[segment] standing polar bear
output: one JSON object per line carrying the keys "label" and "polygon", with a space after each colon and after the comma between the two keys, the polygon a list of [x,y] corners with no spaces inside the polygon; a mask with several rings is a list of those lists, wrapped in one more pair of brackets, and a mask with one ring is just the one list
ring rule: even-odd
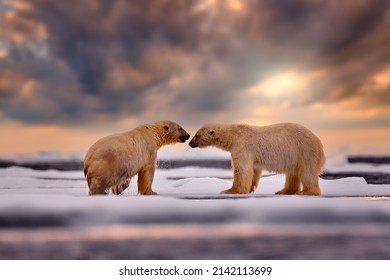
{"label": "standing polar bear", "polygon": [[154,123],[140,126],[130,131],[107,136],[99,140],[91,146],[86,155],[84,161],[84,174],[88,184],[90,195],[103,194],[107,194],[110,189],[115,194],[121,194],[128,186],[131,178],[138,173],[138,193],[142,195],[149,195],[156,194],[152,189],[152,183],[157,161],[157,150],[162,146],[179,142],[185,142],[190,136],[181,126],[174,122],[170,121],[162,121]]}
{"label": "standing polar bear", "polygon": [[[285,187],[275,194],[289,194],[320,195],[320,189],[318,183],[318,177],[321,173],[325,162],[325,157],[322,144],[318,137],[309,130],[300,125],[291,123],[281,123],[262,127],[239,124],[226,125],[220,124],[208,124],[199,129],[189,144],[192,148],[199,147],[215,146],[231,153],[232,163],[234,174],[233,185],[231,188],[221,192],[224,194],[245,194],[254,192],[258,184],[262,170],[263,169],[279,173],[286,173],[286,178]],[[304,188],[301,190],[301,182]]]}

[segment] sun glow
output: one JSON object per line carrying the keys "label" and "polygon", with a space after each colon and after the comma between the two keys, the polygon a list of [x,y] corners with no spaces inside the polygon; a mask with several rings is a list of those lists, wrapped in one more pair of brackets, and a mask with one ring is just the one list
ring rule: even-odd
{"label": "sun glow", "polygon": [[281,73],[274,75],[254,86],[249,89],[249,93],[256,95],[263,95],[269,98],[276,98],[287,95],[291,93],[296,92],[301,90],[305,87],[305,83],[293,72],[284,72],[286,73]]}
{"label": "sun glow", "polygon": [[295,71],[280,72],[263,79],[257,84],[249,88],[248,92],[253,95],[262,95],[267,97],[271,99],[276,99],[282,97],[288,96],[292,94],[299,93],[307,89],[312,81],[324,75],[326,71],[325,70],[315,71],[316,72],[303,73]]}

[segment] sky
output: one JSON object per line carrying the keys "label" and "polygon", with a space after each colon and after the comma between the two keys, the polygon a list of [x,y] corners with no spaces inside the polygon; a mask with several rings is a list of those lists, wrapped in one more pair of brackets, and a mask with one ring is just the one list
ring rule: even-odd
{"label": "sky", "polygon": [[205,123],[214,122],[265,125],[282,122],[296,122],[308,127],[320,137],[327,151],[347,150],[353,153],[390,153],[390,0],[242,0],[202,0],[194,1],[172,0],[82,0],[55,1],[51,0],[0,0],[0,154],[37,153],[44,151],[56,151],[66,153],[84,153],[97,139],[108,134],[129,130],[140,124],[166,119],[178,122],[192,135]]}

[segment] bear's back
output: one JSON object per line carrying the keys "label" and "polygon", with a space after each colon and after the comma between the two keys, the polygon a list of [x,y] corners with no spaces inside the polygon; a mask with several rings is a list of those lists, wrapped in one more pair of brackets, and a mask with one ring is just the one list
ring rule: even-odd
{"label": "bear's back", "polygon": [[324,156],[322,144],[318,137],[306,128],[298,124],[292,123],[280,123],[266,126],[235,125],[234,130],[236,131],[234,140],[235,152],[242,153],[249,150],[255,158],[255,161],[262,165],[264,164],[268,165],[270,169],[275,171],[288,168],[296,165],[299,160],[307,160],[312,161],[312,157],[317,158],[315,165],[323,165],[325,156]]}

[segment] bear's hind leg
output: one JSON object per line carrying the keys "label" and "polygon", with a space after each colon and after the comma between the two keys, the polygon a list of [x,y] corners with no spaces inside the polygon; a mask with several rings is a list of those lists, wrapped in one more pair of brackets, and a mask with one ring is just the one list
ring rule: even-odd
{"label": "bear's hind leg", "polygon": [[107,194],[106,187],[104,180],[99,180],[95,178],[90,179],[92,180],[88,180],[89,186],[89,195],[105,195]]}
{"label": "bear's hind leg", "polygon": [[152,185],[155,169],[153,168],[148,168],[146,169],[142,169],[138,174],[138,183],[137,181],[138,187],[138,193],[142,195],[156,195],[157,193],[153,191],[152,190]]}
{"label": "bear's hind leg", "polygon": [[303,191],[298,194],[305,195],[319,195],[321,194],[318,181],[318,176],[305,176],[307,177],[303,178],[302,177]]}
{"label": "bear's hind leg", "polygon": [[112,187],[111,188],[112,193],[118,195],[122,193],[123,191],[127,189],[130,183],[130,180],[127,180],[123,182],[122,183]]}
{"label": "bear's hind leg", "polygon": [[286,175],[286,179],[284,188],[275,193],[278,194],[298,194],[300,191],[300,182],[301,184],[299,177],[294,173],[287,173]]}

